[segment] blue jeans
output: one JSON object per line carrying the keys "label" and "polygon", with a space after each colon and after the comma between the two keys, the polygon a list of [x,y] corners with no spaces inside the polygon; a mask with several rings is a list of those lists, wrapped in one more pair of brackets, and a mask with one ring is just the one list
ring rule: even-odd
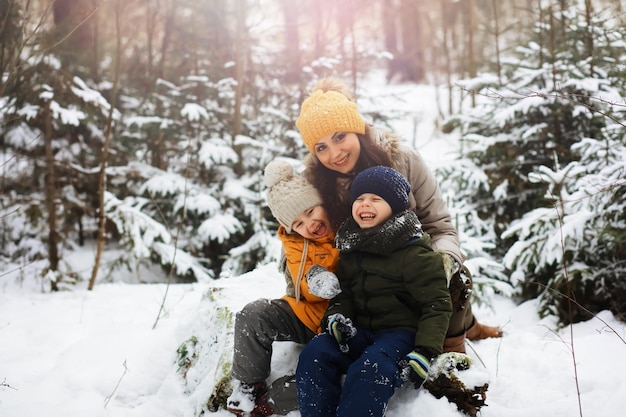
{"label": "blue jeans", "polygon": [[[414,348],[414,332],[397,329],[374,333],[364,329],[358,329],[357,335],[348,342],[349,349],[348,353],[342,353],[334,337],[326,333],[320,334],[308,343],[300,354],[296,374],[299,408],[302,417],[382,417],[395,390],[402,385],[397,362]],[[342,386],[341,379],[345,373],[345,379]]]}

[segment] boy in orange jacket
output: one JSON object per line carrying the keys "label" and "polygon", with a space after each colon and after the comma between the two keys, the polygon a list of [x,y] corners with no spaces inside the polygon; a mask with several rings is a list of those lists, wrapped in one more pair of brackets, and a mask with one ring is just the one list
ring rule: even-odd
{"label": "boy in orange jacket", "polygon": [[[278,236],[282,243],[287,267],[286,276],[291,277],[292,290],[279,299],[260,299],[249,303],[236,315],[233,364],[232,369],[233,377],[240,382],[226,402],[228,410],[238,416],[265,417],[277,412],[285,413],[291,410],[276,406],[268,392],[266,381],[270,373],[272,346],[273,341],[290,341],[306,345],[316,334],[321,333],[320,323],[329,302],[340,291],[338,279],[333,273],[336,269],[339,253],[333,244],[335,235],[317,190],[301,176],[295,174],[291,165],[287,161],[277,160],[269,163],[265,170],[265,180],[267,187],[267,201],[273,215],[279,223]],[[288,407],[297,408],[296,391],[294,382],[291,388],[293,401]]]}

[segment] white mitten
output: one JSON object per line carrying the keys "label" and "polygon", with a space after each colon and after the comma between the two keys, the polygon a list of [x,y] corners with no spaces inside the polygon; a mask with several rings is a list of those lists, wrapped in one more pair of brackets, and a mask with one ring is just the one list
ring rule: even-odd
{"label": "white mitten", "polygon": [[339,281],[335,274],[329,271],[321,265],[315,264],[310,268],[305,277],[308,283],[310,293],[319,297],[327,299],[331,299],[341,292]]}

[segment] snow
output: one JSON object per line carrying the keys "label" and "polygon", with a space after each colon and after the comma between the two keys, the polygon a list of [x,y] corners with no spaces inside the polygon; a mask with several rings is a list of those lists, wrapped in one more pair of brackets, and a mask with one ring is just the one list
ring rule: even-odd
{"label": "snow", "polygon": [[230,213],[225,213],[223,214],[218,214],[202,222],[202,223],[198,229],[198,235],[202,237],[203,240],[215,240],[219,243],[223,243],[227,239],[235,232],[243,229],[243,227],[238,219]]}
{"label": "snow", "polygon": [[144,183],[140,189],[141,194],[147,192],[156,195],[165,195],[177,193],[181,193],[188,188],[187,184],[191,181],[183,176],[170,173],[163,173],[152,176]]}
{"label": "snow", "polygon": [[238,156],[229,144],[225,140],[217,138],[212,138],[202,143],[199,153],[199,157],[202,164],[209,169],[215,164],[224,164],[230,162],[234,162],[238,161]]}
{"label": "snow", "polygon": [[[71,88],[73,93],[77,96],[81,98],[85,103],[92,103],[102,109],[103,114],[107,114],[110,109],[110,105],[108,101],[100,92],[89,87],[81,78],[77,76],[73,78],[73,82],[77,85]],[[115,120],[118,120],[120,118],[120,114],[119,110],[115,109],[114,112]]]}
{"label": "snow", "polygon": [[185,118],[190,121],[198,121],[202,119],[208,119],[209,117],[207,110],[201,106],[195,103],[186,103],[181,111],[181,116]]}
{"label": "snow", "polygon": [[39,106],[33,105],[24,105],[17,113],[18,115],[23,116],[26,120],[30,120],[34,118],[38,115],[40,109]]}
{"label": "snow", "polygon": [[[127,416],[192,417],[211,390],[218,360],[217,356],[205,353],[187,375],[187,385],[178,370],[176,349],[193,335],[204,341],[224,333],[213,319],[212,312],[225,307],[233,313],[253,299],[283,295],[284,283],[275,264],[268,264],[248,274],[201,284],[153,285],[99,284],[91,291],[81,289],[44,295],[18,279],[16,273],[3,273],[0,295],[0,415],[7,417],[70,416],[110,417]],[[490,307],[479,307],[476,312],[485,323],[503,325],[505,334],[502,339],[489,339],[473,343],[469,352],[477,372],[486,373],[490,382],[486,406],[482,410],[482,417],[521,416],[550,417],[571,416],[600,417],[621,415],[626,406],[626,396],[615,394],[626,391],[626,363],[622,358],[625,347],[626,327],[607,312],[600,313],[597,318],[559,330],[553,317],[538,319],[536,302],[530,301],[518,306],[510,299],[494,295]],[[424,391],[415,391],[407,385],[392,399],[387,416],[392,417],[415,415],[462,416],[453,405]],[[297,352],[293,345],[278,343],[273,358],[274,378],[293,368]],[[220,409],[215,416],[231,416]],[[577,383],[582,407],[579,414]],[[293,411],[288,416],[297,417],[300,413]]]}
{"label": "snow", "polygon": [[219,201],[209,194],[202,194],[195,188],[190,190],[188,195],[183,199],[177,199],[174,207],[177,212],[184,209],[188,211],[193,212],[199,215],[206,215],[211,216],[218,212],[221,206]]}

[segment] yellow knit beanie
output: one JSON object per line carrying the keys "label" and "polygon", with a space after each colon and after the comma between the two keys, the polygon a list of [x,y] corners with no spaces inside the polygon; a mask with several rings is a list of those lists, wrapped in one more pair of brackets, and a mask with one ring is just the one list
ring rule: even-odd
{"label": "yellow knit beanie", "polygon": [[357,104],[350,101],[345,85],[339,80],[329,78],[323,80],[316,85],[310,95],[302,104],[300,114],[296,121],[296,125],[300,132],[304,142],[310,152],[314,153],[314,145],[323,137],[336,132],[352,132],[360,134],[365,134],[365,123],[358,110]]}

